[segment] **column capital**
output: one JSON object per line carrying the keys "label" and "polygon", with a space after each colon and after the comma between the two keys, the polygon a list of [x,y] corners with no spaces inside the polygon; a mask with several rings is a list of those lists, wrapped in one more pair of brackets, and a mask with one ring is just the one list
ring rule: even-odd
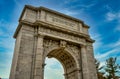
{"label": "column capital", "polygon": [[85,45],[81,44],[80,47],[83,48],[88,47]]}
{"label": "column capital", "polygon": [[44,34],[40,34],[39,32],[38,37],[40,38],[44,38],[45,35]]}
{"label": "column capital", "polygon": [[36,37],[43,38],[44,38],[45,35],[43,34],[39,34],[41,33],[33,35]]}

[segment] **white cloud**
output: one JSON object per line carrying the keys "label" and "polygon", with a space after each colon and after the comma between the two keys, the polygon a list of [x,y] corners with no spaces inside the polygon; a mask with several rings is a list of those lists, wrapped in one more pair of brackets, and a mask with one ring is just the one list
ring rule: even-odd
{"label": "white cloud", "polygon": [[117,58],[117,54],[119,57],[120,50],[119,52],[120,44],[120,40],[119,40],[115,42],[107,45],[103,45],[102,49],[103,47],[104,49],[103,50],[108,48],[110,49],[102,54],[100,53],[102,52],[99,52],[95,54],[95,58],[101,61],[105,61],[107,58],[111,57],[115,57],[116,56]]}
{"label": "white cloud", "polygon": [[117,54],[119,56],[118,54],[120,53],[120,49],[119,51],[120,45],[120,40],[119,40],[114,43],[108,44],[110,45],[106,45],[105,44],[104,49],[109,48],[110,48],[110,50],[102,54],[101,53],[97,53],[95,56],[95,58],[99,59],[100,60],[104,60],[112,56],[116,56],[117,58]]}
{"label": "white cloud", "polygon": [[95,34],[91,34],[92,39],[96,40],[95,41],[95,43],[93,45],[95,50],[99,49],[102,45],[103,44],[101,40],[103,39],[101,35],[97,33],[93,33]]}
{"label": "white cloud", "polygon": [[[0,65],[0,72],[1,70],[0,76],[3,78],[8,78],[9,77],[11,65],[13,52],[9,51],[11,52],[0,52],[0,58],[1,56],[0,60],[1,58]],[[3,60],[3,58],[4,58],[4,59]]]}
{"label": "white cloud", "polygon": [[61,12],[68,15],[75,15],[79,13],[67,10],[62,10]]}
{"label": "white cloud", "polygon": [[105,7],[108,11],[105,16],[106,16],[106,20],[109,21],[117,20],[120,21],[120,11],[116,12],[108,5],[105,5]]}
{"label": "white cloud", "polygon": [[120,64],[119,60],[120,62],[120,55],[119,57],[118,55],[117,60],[119,62],[119,66]]}
{"label": "white cloud", "polygon": [[113,11],[111,7],[109,5],[105,5],[104,8],[105,8],[109,11],[112,12]]}
{"label": "white cloud", "polygon": [[72,2],[77,2],[79,0],[65,0],[64,3],[64,4],[68,4]]}
{"label": "white cloud", "polygon": [[78,0],[65,0],[64,2],[65,6],[66,4],[75,3],[73,2],[80,3],[73,6],[68,7],[70,8],[74,8],[72,9],[76,8],[80,8],[79,9],[81,8],[84,9],[88,9],[94,6],[97,2],[96,0],[93,0],[89,2],[89,5],[88,3],[84,4],[82,3]]}
{"label": "white cloud", "polygon": [[113,49],[108,51],[103,54],[99,54],[95,56],[97,59],[105,59],[115,53],[117,53],[115,54],[119,53],[119,49],[117,48],[115,49]]}
{"label": "white cloud", "polygon": [[54,58],[46,58],[45,63],[48,64],[49,64],[49,66],[55,65],[58,61]]}
{"label": "white cloud", "polygon": [[108,45],[107,46],[107,47],[112,48],[120,47],[120,38],[119,40],[115,42]]}
{"label": "white cloud", "polygon": [[105,65],[105,61],[101,61],[103,62],[100,62],[100,67],[103,67]]}
{"label": "white cloud", "polygon": [[107,13],[107,20],[111,21],[115,19],[116,19],[117,15],[116,17],[116,14],[110,13],[111,12]]}
{"label": "white cloud", "polygon": [[114,31],[120,31],[120,11],[115,12],[109,5],[106,5],[105,7],[108,11],[105,15],[106,21],[110,22],[115,20],[117,24],[116,23]]}
{"label": "white cloud", "polygon": [[93,7],[96,3],[96,1],[91,2],[93,3],[87,4],[86,5],[84,4],[78,5],[81,7],[87,9]]}
{"label": "white cloud", "polygon": [[12,37],[6,37],[5,39],[3,38],[0,39],[1,40],[0,43],[1,46],[0,47],[1,47],[7,50],[7,51],[11,51],[12,50],[13,52],[14,46],[14,41]]}
{"label": "white cloud", "polygon": [[[54,58],[50,58],[48,59],[47,57],[45,63],[46,63],[44,75],[45,79],[64,79],[63,72],[64,74],[64,71],[62,65],[59,63],[61,62],[59,62]],[[58,66],[59,66],[59,67],[58,68]],[[57,68],[56,69],[56,67],[57,67]]]}
{"label": "white cloud", "polygon": [[12,59],[13,54],[14,44],[13,33],[16,27],[16,23],[8,22],[3,19],[0,19],[0,55],[1,59],[0,57],[1,60],[0,65],[1,77],[4,78],[8,78],[9,76],[10,70]]}
{"label": "white cloud", "polygon": [[10,32],[10,34],[13,33],[16,28],[17,24],[18,23],[12,22],[8,22],[3,19],[0,19],[0,31],[1,29],[4,33],[4,35],[9,35]]}
{"label": "white cloud", "polygon": [[108,21],[119,20],[120,20],[120,12],[115,12],[117,13],[113,12],[109,12],[106,14],[106,18]]}
{"label": "white cloud", "polygon": [[13,50],[14,45],[14,41],[13,36],[15,29],[17,25],[17,23],[14,23],[10,22],[12,23],[7,22],[3,19],[0,19],[0,37],[1,35],[0,40],[1,40],[0,43],[0,47],[6,48],[6,50]]}

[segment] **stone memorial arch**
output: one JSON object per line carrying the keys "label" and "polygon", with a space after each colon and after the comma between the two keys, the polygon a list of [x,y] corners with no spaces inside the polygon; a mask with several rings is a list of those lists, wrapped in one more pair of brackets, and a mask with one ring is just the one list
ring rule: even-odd
{"label": "stone memorial arch", "polygon": [[35,7],[28,5],[27,4],[24,8],[19,20],[19,24],[15,32],[14,37],[16,39],[14,53],[11,71],[10,75],[10,79],[44,79],[44,74],[45,58],[47,57],[51,58],[52,57],[56,58],[62,65],[64,69],[64,79],[97,79],[96,69],[94,61],[93,51],[93,47],[92,45],[94,41],[90,37],[88,32],[89,26],[87,26],[84,22],[80,20],[49,9],[44,7]]}

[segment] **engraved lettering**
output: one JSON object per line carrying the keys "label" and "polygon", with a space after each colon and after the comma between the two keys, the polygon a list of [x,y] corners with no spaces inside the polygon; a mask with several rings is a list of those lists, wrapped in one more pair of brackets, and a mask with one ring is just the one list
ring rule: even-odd
{"label": "engraved lettering", "polygon": [[[67,29],[76,30],[74,29],[78,30],[78,23],[71,20],[65,19],[66,18],[61,18],[61,17],[49,14],[47,14],[47,19],[46,20],[51,23],[54,24],[58,24],[60,27],[69,28]],[[61,25],[62,25],[63,26],[61,26]],[[64,27],[65,26],[67,27]]]}

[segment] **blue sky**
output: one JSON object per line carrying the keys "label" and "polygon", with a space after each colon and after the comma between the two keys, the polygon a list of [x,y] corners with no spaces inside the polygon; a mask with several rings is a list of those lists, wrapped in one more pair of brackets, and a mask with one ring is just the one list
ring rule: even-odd
{"label": "blue sky", "polygon": [[[92,38],[96,40],[96,41],[94,44],[94,54],[96,58],[100,61],[101,61],[101,65],[103,65],[105,60],[110,57],[118,57],[118,58],[117,62],[120,63],[120,5],[119,7],[120,0],[0,0],[0,77],[4,78],[8,78],[9,76],[10,68],[12,60],[12,57],[14,49],[14,45],[15,39],[13,39],[13,35],[18,24],[18,20],[25,4],[27,4],[39,7],[40,6],[48,7],[49,8],[60,12],[77,18],[84,21],[86,24],[90,26],[89,32]],[[57,66],[59,66],[54,69],[59,69],[54,71],[63,72],[62,68],[57,61],[58,60],[52,59],[52,61],[48,60],[45,61],[53,62],[53,61],[57,63],[53,64],[48,63],[48,71],[53,69],[53,67]],[[53,79],[52,74],[51,75],[51,79]],[[46,74],[47,76],[47,72],[45,72]]]}

